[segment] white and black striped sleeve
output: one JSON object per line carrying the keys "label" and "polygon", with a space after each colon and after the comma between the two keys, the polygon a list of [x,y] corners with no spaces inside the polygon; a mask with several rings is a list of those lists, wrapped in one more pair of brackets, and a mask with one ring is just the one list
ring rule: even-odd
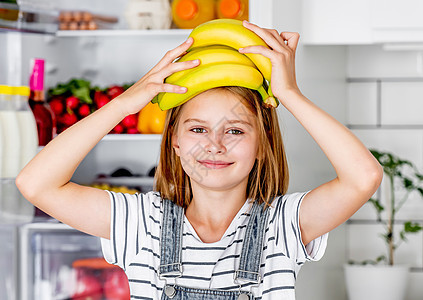
{"label": "white and black striped sleeve", "polygon": [[145,222],[144,218],[145,216],[139,213],[141,204],[146,205],[146,203],[142,203],[142,194],[125,194],[108,191],[111,203],[111,210],[110,239],[101,239],[101,244],[104,257],[107,262],[120,266],[121,268],[125,270],[131,261],[133,257],[137,254],[139,246],[139,240],[144,235],[140,234],[142,226],[141,224]]}
{"label": "white and black striped sleeve", "polygon": [[326,249],[328,233],[325,234],[315,239],[306,245],[302,244],[299,220],[299,213],[302,201],[307,192],[305,193],[296,193],[285,195],[276,202],[275,212],[278,216],[279,223],[278,221],[277,237],[285,255],[296,261],[300,265],[307,261],[316,261],[322,258]]}

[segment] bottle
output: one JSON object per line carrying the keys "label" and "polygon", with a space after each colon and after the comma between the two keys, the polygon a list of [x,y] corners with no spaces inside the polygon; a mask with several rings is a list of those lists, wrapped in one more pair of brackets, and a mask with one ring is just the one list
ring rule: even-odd
{"label": "bottle", "polygon": [[2,150],[2,155],[1,159],[2,163],[1,174],[1,178],[12,178],[16,177],[20,170],[20,159],[19,150],[21,146],[20,144],[19,131],[19,126],[17,114],[13,103],[14,97],[14,91],[12,87],[8,86],[0,86],[0,116],[1,138],[2,142],[1,146]]}
{"label": "bottle", "polygon": [[218,0],[216,3],[216,9],[218,18],[225,18],[241,20],[247,20],[248,22],[248,13],[249,15],[248,6],[248,0]]}
{"label": "bottle", "polygon": [[176,26],[182,29],[189,29],[194,28],[199,25],[207,21],[213,20],[216,16],[215,11],[215,0],[174,0],[172,3],[172,17],[174,22]]}
{"label": "bottle", "polygon": [[47,106],[45,102],[44,83],[44,59],[34,59],[32,65],[33,66],[31,75],[30,80],[30,93],[29,104],[31,108],[35,118],[37,126],[38,137],[38,141],[40,146],[44,146],[52,140],[54,131],[53,115],[51,111]]}
{"label": "bottle", "polygon": [[24,222],[30,221],[34,213],[34,207],[27,201],[22,196],[16,186],[15,179],[21,168],[21,151],[23,147],[21,143],[21,131],[18,114],[18,105],[15,88],[8,86],[0,86],[0,141],[1,156],[0,197],[0,223],[7,223],[19,221]]}
{"label": "bottle", "polygon": [[25,86],[19,86],[15,88],[15,95],[17,107],[17,117],[19,125],[20,135],[20,170],[37,154],[38,139],[37,126],[36,121],[28,102],[29,101],[30,91],[29,87]]}

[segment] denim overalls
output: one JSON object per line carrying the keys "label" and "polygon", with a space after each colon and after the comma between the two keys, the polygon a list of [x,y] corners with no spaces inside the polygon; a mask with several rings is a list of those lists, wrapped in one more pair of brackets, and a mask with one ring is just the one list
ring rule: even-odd
{"label": "denim overalls", "polygon": [[266,229],[269,212],[268,208],[264,209],[264,204],[258,205],[255,201],[250,212],[250,218],[246,230],[241,253],[239,266],[234,275],[234,283],[240,286],[238,291],[226,291],[214,289],[201,289],[179,286],[175,284],[167,284],[166,278],[177,278],[182,276],[182,243],[184,219],[184,209],[169,200],[163,199],[164,210],[162,226],[161,230],[159,278],[165,280],[166,282],[161,299],[186,300],[184,299],[197,300],[238,300],[254,299],[252,292],[241,291],[241,287],[242,283],[254,283],[258,286],[261,282],[261,276],[259,272],[263,246],[264,234]]}

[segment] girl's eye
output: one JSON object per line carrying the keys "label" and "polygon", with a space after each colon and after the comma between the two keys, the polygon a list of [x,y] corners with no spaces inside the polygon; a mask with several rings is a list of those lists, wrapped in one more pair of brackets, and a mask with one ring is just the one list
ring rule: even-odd
{"label": "girl's eye", "polygon": [[235,135],[239,135],[244,133],[240,130],[236,129],[231,129],[227,131],[229,132],[228,133],[234,134]]}
{"label": "girl's eye", "polygon": [[205,129],[201,128],[195,128],[191,129],[192,132],[197,133],[204,133],[205,131]]}

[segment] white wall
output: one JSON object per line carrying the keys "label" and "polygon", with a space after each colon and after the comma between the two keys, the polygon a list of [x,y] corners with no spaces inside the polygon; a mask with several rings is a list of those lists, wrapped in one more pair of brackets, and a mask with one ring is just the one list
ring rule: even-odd
{"label": "white wall", "polygon": [[[347,87],[346,82],[346,71],[347,53],[345,47],[329,46],[302,46],[300,36],[300,43],[297,49],[296,67],[298,84],[303,94],[342,123],[346,122]],[[334,178],[335,172],[326,157],[311,137],[295,119],[281,106],[279,109],[290,168],[290,192],[309,190]],[[297,300],[313,299],[322,300],[341,300],[346,299],[345,287],[342,266],[346,261],[346,244],[345,225],[342,225],[329,234],[328,246],[324,257],[318,262],[306,263],[299,274],[296,287]],[[273,20],[278,31],[297,31],[301,34],[301,7],[302,1],[292,0],[285,0],[281,1],[274,1],[274,13]]]}
{"label": "white wall", "polygon": [[[369,147],[391,152],[406,160],[413,162],[419,170],[423,171],[423,76],[422,51],[387,51],[380,45],[372,46],[348,46],[348,77],[350,82],[348,86],[348,123],[356,135]],[[385,246],[381,238],[377,236],[382,230],[381,225],[374,223],[375,213],[371,206],[367,204],[352,217],[348,230],[347,244],[349,249],[349,258],[356,260],[373,259],[379,255],[385,253]],[[420,299],[423,292],[421,284],[423,280],[423,232],[408,237],[408,242],[400,246],[396,252],[396,262],[409,264],[411,268],[407,300],[415,300]],[[396,227],[400,228],[404,220],[415,220],[423,224],[423,199],[414,193],[406,204],[402,207],[397,216],[399,221]],[[383,183],[379,195],[383,202],[386,189]]]}

